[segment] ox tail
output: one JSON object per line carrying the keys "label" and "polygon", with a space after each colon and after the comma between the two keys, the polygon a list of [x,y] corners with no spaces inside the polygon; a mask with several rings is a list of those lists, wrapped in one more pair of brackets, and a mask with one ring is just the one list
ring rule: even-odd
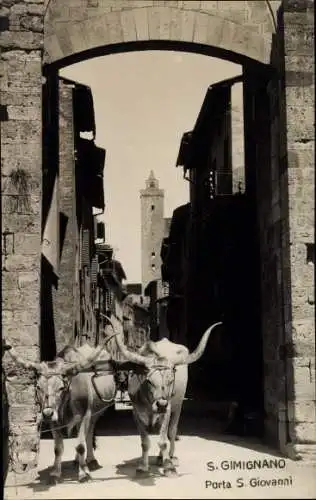
{"label": "ox tail", "polygon": [[222,324],[222,322],[217,322],[209,327],[204,333],[198,345],[194,351],[188,355],[187,360],[186,358],[185,363],[190,364],[196,361],[202,356],[204,352],[211,333],[218,326]]}

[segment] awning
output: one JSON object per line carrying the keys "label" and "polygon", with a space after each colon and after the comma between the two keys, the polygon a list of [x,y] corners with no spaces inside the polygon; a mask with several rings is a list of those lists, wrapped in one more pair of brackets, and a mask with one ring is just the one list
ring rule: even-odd
{"label": "awning", "polygon": [[84,85],[78,84],[76,82],[73,94],[74,108],[74,119],[75,129],[79,132],[92,132],[94,137],[96,130],[95,117],[93,99],[92,93],[90,88]]}
{"label": "awning", "polygon": [[77,174],[79,182],[79,187],[82,193],[92,206],[103,210],[105,206],[103,180],[103,175],[106,153],[105,149],[96,146],[94,141],[80,138],[77,143]]}
{"label": "awning", "polygon": [[179,166],[185,167],[187,162],[189,147],[190,149],[190,142],[192,135],[192,131],[188,132],[185,132],[182,137],[181,141],[177,160],[176,164],[177,168]]}

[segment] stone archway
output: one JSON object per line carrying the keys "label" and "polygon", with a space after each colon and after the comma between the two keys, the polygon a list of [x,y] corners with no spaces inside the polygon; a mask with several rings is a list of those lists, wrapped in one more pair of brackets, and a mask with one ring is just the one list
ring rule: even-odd
{"label": "stone archway", "polygon": [[62,0],[49,0],[45,17],[44,60],[47,65],[102,47],[107,51],[115,51],[117,45],[126,44],[131,42],[168,41],[194,44],[215,48],[221,52],[223,57],[244,59],[249,58],[266,64],[270,63],[272,36],[276,27],[275,13],[281,1],[250,2],[246,1],[224,1],[220,2],[208,1],[121,1],[83,0],[79,9],[75,0],[68,2],[66,7]]}
{"label": "stone archway", "polygon": [[[313,112],[314,107],[313,36],[314,30],[313,1],[182,1],[80,0],[50,0],[3,0],[0,10],[1,28],[0,55],[1,97],[1,140],[3,279],[3,297],[2,302],[4,334],[19,350],[32,359],[39,359],[39,322],[41,227],[42,152],[42,99],[43,67],[59,67],[88,57],[125,50],[140,50],[153,47],[195,51],[232,60],[244,65],[251,61],[274,67],[276,72],[268,87],[272,119],[271,132],[272,145],[271,170],[262,171],[262,238],[267,256],[270,244],[274,249],[273,259],[263,268],[265,283],[272,283],[281,301],[282,321],[277,326],[279,334],[275,336],[275,318],[271,304],[264,321],[264,334],[269,339],[277,339],[271,351],[268,344],[265,354],[267,369],[274,386],[267,386],[273,430],[283,450],[290,441],[298,453],[310,455],[315,443],[315,404],[314,273],[314,145]],[[22,463],[36,466],[35,443],[38,439],[34,390],[29,374],[17,371],[8,358],[3,362],[12,375],[8,388],[11,429]],[[27,192],[20,192],[12,182],[12,174],[22,170],[26,177]],[[20,426],[21,413],[26,416],[22,433]],[[287,436],[281,437],[285,427],[283,421],[288,421]],[[260,116],[260,105],[254,115]]]}

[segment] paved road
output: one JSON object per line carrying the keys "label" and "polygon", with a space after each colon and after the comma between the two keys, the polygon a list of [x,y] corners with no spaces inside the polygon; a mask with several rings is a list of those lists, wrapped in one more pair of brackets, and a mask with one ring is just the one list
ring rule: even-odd
{"label": "paved road", "polygon": [[[91,483],[79,484],[76,480],[76,475],[71,463],[74,456],[75,439],[66,439],[63,467],[64,481],[55,486],[45,485],[53,459],[53,443],[51,439],[41,440],[38,472],[40,477],[30,484],[25,483],[22,475],[9,476],[5,490],[5,499],[35,500],[40,499],[69,499],[142,498],[146,499],[157,498],[300,498],[316,498],[316,468],[288,460],[282,463],[282,458],[267,448],[254,441],[244,441],[240,438],[223,436],[206,432],[201,422],[197,420],[192,423],[188,432],[183,428],[180,440],[177,444],[177,455],[179,459],[178,477],[174,478],[163,477],[162,470],[153,465],[151,477],[144,479],[135,478],[135,470],[140,454],[140,441],[132,426],[124,428],[124,435],[102,435],[98,437],[96,455],[103,468],[92,473],[93,477]],[[223,470],[222,461],[248,461],[251,460],[280,460],[281,469],[242,470]],[[287,479],[288,485],[255,486],[258,482],[258,477],[263,482],[275,479]],[[152,437],[152,457],[156,452],[157,436]],[[207,468],[207,462],[214,462],[215,470],[210,472]],[[239,484],[244,483],[242,487],[237,486],[237,478],[241,478]]]}

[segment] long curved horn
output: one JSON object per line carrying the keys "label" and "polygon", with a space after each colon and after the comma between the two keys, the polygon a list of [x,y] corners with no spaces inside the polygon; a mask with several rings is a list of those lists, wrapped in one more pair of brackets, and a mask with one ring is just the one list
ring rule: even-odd
{"label": "long curved horn", "polygon": [[209,327],[204,333],[198,345],[195,350],[191,353],[185,356],[181,356],[176,360],[174,364],[176,365],[183,364],[190,364],[198,360],[203,354],[207,344],[209,338],[211,333],[215,328],[216,327],[224,323],[220,322],[217,322]]}
{"label": "long curved horn", "polygon": [[96,360],[104,349],[109,339],[105,339],[105,340],[97,349],[93,351],[91,355],[86,357],[82,360],[69,366],[66,365],[61,367],[61,373],[64,375],[74,375],[86,369],[92,365]]}
{"label": "long curved horn", "polygon": [[[137,364],[141,364],[147,366],[151,363],[151,360],[147,357],[143,356],[140,354],[133,352],[128,349],[124,343],[123,336],[120,332],[115,335],[116,342],[119,350],[125,359],[126,360]],[[101,313],[100,314],[107,319],[113,330],[115,333],[115,329],[113,324],[110,318]],[[109,337],[112,338],[112,336]]]}
{"label": "long curved horn", "polygon": [[16,350],[11,346],[7,345],[9,344],[4,343],[5,348],[9,353],[15,362],[19,365],[28,370],[34,370],[38,372],[42,371],[41,370],[41,364],[38,362],[32,362],[24,359],[20,357]]}

